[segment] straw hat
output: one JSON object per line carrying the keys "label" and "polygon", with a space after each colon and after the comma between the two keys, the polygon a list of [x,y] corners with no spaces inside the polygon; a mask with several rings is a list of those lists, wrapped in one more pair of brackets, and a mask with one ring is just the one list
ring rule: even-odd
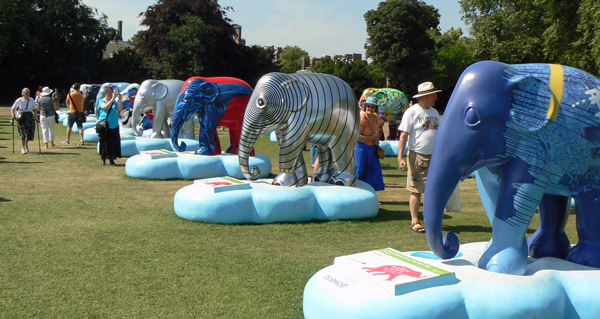
{"label": "straw hat", "polygon": [[434,86],[432,82],[423,82],[425,83],[421,83],[418,87],[418,94],[413,96],[413,98],[416,98],[431,94],[438,93],[436,92],[441,92],[441,90],[435,90]]}

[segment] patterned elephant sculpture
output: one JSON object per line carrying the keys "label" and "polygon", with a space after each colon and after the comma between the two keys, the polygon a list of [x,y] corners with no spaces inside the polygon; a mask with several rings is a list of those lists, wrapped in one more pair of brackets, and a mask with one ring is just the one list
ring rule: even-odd
{"label": "patterned elephant sculpture", "polygon": [[262,77],[258,82],[247,106],[244,118],[240,142],[239,159],[241,169],[247,179],[256,180],[261,174],[256,166],[250,171],[248,163],[250,152],[259,136],[271,131],[275,131],[279,145],[279,165],[280,173],[273,179],[273,184],[285,186],[300,186],[309,182],[302,152],[308,143],[318,146],[320,166],[313,176],[313,181],[324,181],[334,184],[351,186],[356,184],[354,150],[359,134],[359,110],[357,101],[351,88],[343,80],[330,75],[314,73],[289,74],[277,73],[269,73]]}
{"label": "patterned elephant sculpture", "polygon": [[[459,245],[457,236],[450,231],[442,239],[442,219],[444,207],[458,182],[477,170],[480,176],[478,183],[486,187],[480,189],[484,206],[492,225],[492,238],[479,261],[478,267],[496,272],[523,275],[527,268],[527,256],[565,258],[572,262],[600,268],[600,147],[600,80],[580,70],[560,65],[540,64],[509,65],[490,61],[475,63],[463,72],[450,99],[442,120],[429,167],[424,204],[424,217],[429,245],[435,254],[443,258],[451,258],[457,253]],[[579,241],[572,249],[564,230],[571,196],[575,198]],[[527,245],[526,231],[539,205],[540,226]]]}
{"label": "patterned elephant sculpture", "polygon": [[244,113],[252,91],[251,87],[244,81],[236,78],[228,77],[192,77],[185,82],[177,99],[174,111],[171,133],[172,145],[179,151],[186,151],[186,143],[178,144],[178,132],[182,124],[194,115],[198,115],[200,124],[199,141],[199,149],[194,153],[202,155],[221,155],[221,148],[217,133],[217,126],[228,127],[231,143],[225,151],[227,153],[238,154],[239,143]]}

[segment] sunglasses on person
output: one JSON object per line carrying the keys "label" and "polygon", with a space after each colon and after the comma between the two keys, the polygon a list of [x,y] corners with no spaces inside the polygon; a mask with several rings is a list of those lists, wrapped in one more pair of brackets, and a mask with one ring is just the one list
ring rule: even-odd
{"label": "sunglasses on person", "polygon": [[377,105],[371,104],[365,104],[365,107],[368,108],[377,108]]}

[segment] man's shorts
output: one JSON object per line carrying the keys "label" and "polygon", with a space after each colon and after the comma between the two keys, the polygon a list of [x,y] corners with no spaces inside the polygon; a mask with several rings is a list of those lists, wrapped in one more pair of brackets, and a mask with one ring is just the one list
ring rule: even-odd
{"label": "man's shorts", "polygon": [[68,113],[68,127],[71,128],[72,128],[73,124],[76,123],[78,128],[82,128],[82,123],[79,118],[78,113],[79,112],[75,112],[73,113]]}
{"label": "man's shorts", "polygon": [[409,150],[407,157],[408,161],[407,184],[407,190],[413,193],[424,193],[431,155],[423,155]]}

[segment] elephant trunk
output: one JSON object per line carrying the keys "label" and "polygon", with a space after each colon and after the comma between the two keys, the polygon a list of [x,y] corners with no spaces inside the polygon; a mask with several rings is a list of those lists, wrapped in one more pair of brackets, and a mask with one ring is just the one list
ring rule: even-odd
{"label": "elephant trunk", "polygon": [[139,129],[137,125],[141,118],[144,107],[144,105],[141,100],[142,99],[136,99],[134,102],[131,119],[130,118],[132,130],[134,131],[135,135],[140,136],[143,134],[143,131]]}
{"label": "elephant trunk", "polygon": [[[459,247],[459,241],[456,235],[449,231],[442,240],[442,221],[445,207],[451,195],[459,181],[462,173],[452,159],[438,152],[444,148],[440,148],[436,147],[432,156],[426,183],[425,194],[423,206],[423,216],[425,224],[426,234],[430,248],[439,258],[448,259],[454,257],[458,251]],[[439,145],[440,141],[436,141],[436,146]]]}
{"label": "elephant trunk", "polygon": [[255,143],[260,135],[258,131],[251,131],[246,125],[246,123],[244,123],[241,134],[240,139],[238,155],[241,170],[245,177],[249,180],[257,180],[260,176],[260,169],[256,166],[253,167],[252,172],[250,172],[249,165],[249,157],[253,149]]}

